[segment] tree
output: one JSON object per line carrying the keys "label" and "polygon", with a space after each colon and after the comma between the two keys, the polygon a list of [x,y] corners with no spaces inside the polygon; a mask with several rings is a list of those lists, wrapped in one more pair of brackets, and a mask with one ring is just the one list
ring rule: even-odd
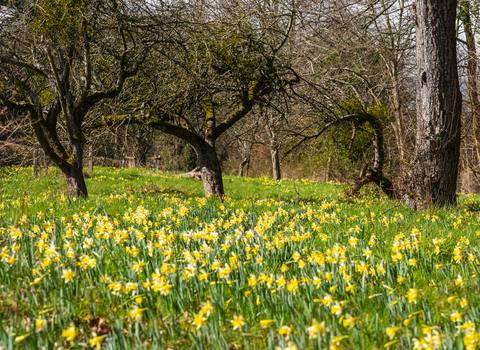
{"label": "tree", "polygon": [[134,14],[135,4],[119,0],[103,1],[74,0],[70,1],[36,0],[3,3],[1,8],[0,43],[0,73],[2,80],[0,87],[0,103],[4,106],[27,113],[39,143],[47,155],[61,170],[66,180],[69,196],[88,196],[83,173],[83,150],[87,141],[82,130],[86,116],[93,107],[103,100],[115,98],[122,90],[127,79],[136,74],[147,53],[147,49],[142,40],[142,31],[137,28],[139,17]]}
{"label": "tree", "polygon": [[379,71],[385,80],[386,93],[381,97],[389,106],[393,119],[389,126],[393,132],[398,157],[401,162],[406,161],[409,149],[407,140],[413,140],[413,133],[406,130],[406,114],[408,99],[413,99],[413,93],[409,97],[405,92],[406,80],[413,75],[415,69],[414,52],[414,26],[410,18],[410,6],[406,0],[380,0],[373,3],[371,7],[371,40],[383,63],[384,69]]}
{"label": "tree", "polygon": [[417,127],[415,152],[412,170],[409,177],[410,191],[405,197],[409,204],[418,208],[428,207],[432,205],[443,206],[455,203],[460,150],[462,97],[459,87],[456,51],[456,18],[457,0],[422,0],[416,2],[417,87],[416,91],[417,101]]}
{"label": "tree", "polygon": [[[390,17],[393,12],[398,17],[403,18],[405,10],[402,2],[380,0],[354,6],[348,1],[331,3],[312,1],[317,6],[312,6],[302,12],[301,40],[305,43],[297,54],[302,62],[298,70],[303,82],[296,90],[296,95],[309,109],[305,113],[304,131],[296,133],[299,141],[284,154],[289,154],[301,144],[320,137],[331,128],[347,123],[352,125],[352,133],[345,148],[353,156],[352,147],[356,139],[365,139],[366,148],[361,156],[355,154],[363,169],[357,179],[351,193],[357,193],[364,184],[374,181],[390,198],[397,195],[392,183],[383,173],[388,153],[385,144],[385,135],[390,136],[399,151],[404,149],[401,123],[401,114],[395,103],[390,103],[391,90],[399,91],[399,69],[404,63],[409,41],[402,39],[403,33],[410,33],[400,23],[395,30],[389,21],[394,22]],[[381,17],[387,17],[386,24],[379,24]],[[385,132],[385,128],[392,128],[395,132]],[[402,152],[391,152],[397,157]],[[398,11],[392,11],[395,6],[399,7]]]}
{"label": "tree", "polygon": [[473,122],[473,138],[477,159],[477,164],[480,164],[480,103],[477,79],[477,59],[475,33],[475,19],[478,15],[478,5],[474,6],[468,1],[460,1],[459,6],[458,17],[461,21],[464,29],[465,41],[458,39],[461,42],[466,45],[467,63],[468,91],[471,114],[471,119]]}
{"label": "tree", "polygon": [[287,4],[263,2],[233,1],[219,3],[183,4],[182,26],[175,28],[157,49],[155,56],[150,58],[141,79],[139,86],[145,97],[145,104],[140,113],[132,113],[132,121],[144,124],[180,138],[187,142],[195,149],[206,196],[222,197],[224,192],[221,168],[216,149],[216,141],[236,123],[247,116],[266,96],[284,91],[295,79],[286,63],[282,60],[281,53],[294,23],[294,10]]}

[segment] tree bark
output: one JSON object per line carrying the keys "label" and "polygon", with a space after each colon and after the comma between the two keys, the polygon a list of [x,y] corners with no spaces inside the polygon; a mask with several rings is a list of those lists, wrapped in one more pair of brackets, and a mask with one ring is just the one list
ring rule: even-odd
{"label": "tree bark", "polygon": [[273,176],[274,180],[281,180],[281,176],[280,161],[279,157],[278,150],[277,148],[272,148],[270,149],[271,153],[272,165],[273,172]]}
{"label": "tree bark", "polygon": [[248,158],[244,158],[240,164],[239,167],[239,171],[238,175],[239,177],[243,177],[244,175],[244,168],[247,164],[249,160]]}
{"label": "tree bark", "polygon": [[222,175],[220,164],[217,157],[216,151],[214,146],[208,144],[204,144],[201,148],[197,149],[197,155],[198,163],[200,170],[202,182],[203,183],[205,196],[210,196],[223,198],[224,194],[224,191]]}
{"label": "tree bark", "polygon": [[270,127],[268,123],[265,126],[266,129],[269,137],[270,143],[269,148],[270,148],[272,164],[273,176],[274,180],[281,180],[280,161],[278,152],[279,150],[279,144],[277,140],[277,133]]}
{"label": "tree bark", "polygon": [[88,197],[88,193],[82,169],[83,168],[72,165],[67,169],[61,169],[65,177],[67,185],[68,195],[71,197]]}
{"label": "tree bark", "polygon": [[[242,161],[239,166],[239,171],[238,176],[240,177],[247,176],[248,172],[248,166],[250,162],[250,153],[252,146],[252,144],[249,145],[247,141],[243,141],[243,145],[242,147],[244,152],[244,156]],[[247,170],[245,173],[244,170],[245,166],[247,166]]]}
{"label": "tree bark", "polygon": [[400,83],[398,77],[399,73],[396,67],[394,66],[392,74],[392,81],[393,85],[392,94],[394,108],[393,112],[394,118],[393,128],[395,133],[395,138],[397,143],[397,147],[399,152],[399,157],[402,162],[405,158],[405,144],[404,139],[405,135],[403,121],[403,116],[402,109],[400,101]]}
{"label": "tree bark", "polygon": [[461,122],[460,118],[462,102],[458,78],[456,54],[456,36],[455,25],[457,0],[421,0],[416,2],[417,91],[417,121],[416,148],[411,175],[409,179],[411,190],[407,194],[405,198],[410,205],[416,208],[424,208],[432,205],[441,206],[454,204],[456,200],[456,191],[460,149],[460,130]]}
{"label": "tree bark", "polygon": [[34,149],[33,156],[33,176],[36,177],[38,176],[38,149]]}
{"label": "tree bark", "polygon": [[91,145],[89,149],[88,160],[88,170],[91,175],[93,172],[93,151]]}
{"label": "tree bark", "polygon": [[325,175],[325,181],[324,181],[325,183],[329,181],[330,177],[331,165],[331,158],[330,156],[327,160]]}
{"label": "tree bark", "polygon": [[199,166],[204,189],[205,196],[220,197],[223,201],[224,192],[222,174],[220,164],[216,152],[215,142],[217,137],[216,132],[216,122],[214,105],[210,97],[205,97],[203,103],[204,101],[205,116],[206,120],[205,127],[205,139],[197,149],[198,165]]}

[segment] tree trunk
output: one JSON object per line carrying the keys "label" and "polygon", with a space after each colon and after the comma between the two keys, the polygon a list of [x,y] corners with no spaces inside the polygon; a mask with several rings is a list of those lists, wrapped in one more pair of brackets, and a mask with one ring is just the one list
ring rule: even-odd
{"label": "tree trunk", "polygon": [[93,172],[93,151],[91,146],[89,147],[88,162],[88,170],[91,175]]}
{"label": "tree trunk", "polygon": [[374,161],[372,169],[366,165],[362,170],[359,176],[356,180],[354,186],[350,191],[350,195],[357,195],[362,187],[368,183],[373,182],[391,199],[397,198],[398,194],[391,181],[383,174],[383,167],[385,156],[383,127],[380,121],[374,115],[368,115],[366,119],[372,127],[374,136],[373,138],[374,156]]}
{"label": "tree trunk", "polygon": [[477,159],[477,163],[480,167],[480,122],[479,118],[480,106],[480,102],[478,94],[477,79],[477,62],[476,47],[474,31],[472,24],[470,2],[468,1],[462,1],[460,5],[462,11],[460,18],[463,23],[467,47],[467,63],[468,85],[469,96],[470,100],[474,133],[474,142]]}
{"label": "tree trunk", "polygon": [[247,164],[247,170],[248,172],[248,165],[250,161],[250,150],[252,146],[250,144],[250,147],[246,141],[244,141],[243,146],[244,153],[244,157],[240,165],[239,166],[239,172],[238,176],[241,177],[246,176],[246,174],[247,172],[244,172],[244,169]]}
{"label": "tree trunk", "polygon": [[244,168],[247,164],[249,160],[248,158],[244,158],[240,164],[239,167],[239,171],[238,175],[239,177],[243,177],[244,175]]}
{"label": "tree trunk", "polygon": [[273,176],[274,180],[280,180],[281,178],[280,165],[280,161],[278,152],[279,148],[279,144],[277,140],[277,134],[274,129],[271,128],[267,122],[266,127],[265,125],[270,140],[270,144],[269,146],[271,154],[273,172]]}
{"label": "tree trunk", "polygon": [[441,206],[452,204],[456,202],[456,190],[460,149],[460,130],[461,122],[460,118],[462,102],[458,78],[456,54],[456,36],[455,25],[457,0],[421,0],[416,2],[416,12],[417,86],[416,90],[417,102],[417,127],[415,156],[410,179],[411,190],[405,198],[410,205],[417,208],[428,207],[432,205]]}
{"label": "tree trunk", "polygon": [[250,158],[249,157],[245,157],[240,164],[240,166],[238,168],[238,176],[241,177],[246,176],[243,170],[248,163],[250,162]]}
{"label": "tree trunk", "polygon": [[33,176],[36,177],[38,176],[38,149],[34,149],[33,156]]}
{"label": "tree trunk", "polygon": [[394,107],[393,116],[394,114],[394,120],[393,127],[395,134],[395,138],[397,143],[397,147],[399,152],[400,161],[404,161],[405,157],[405,148],[404,135],[405,135],[403,122],[403,118],[402,107],[400,101],[400,89],[399,85],[397,68],[394,66],[392,74],[392,80],[393,84],[392,95]]}
{"label": "tree trunk", "polygon": [[71,197],[88,197],[88,193],[82,169],[83,168],[72,165],[67,169],[61,169],[65,177],[67,185],[68,195]]}
{"label": "tree trunk", "polygon": [[324,181],[325,183],[329,181],[330,177],[331,165],[331,158],[330,156],[327,160],[325,175],[325,181]]}
{"label": "tree trunk", "polygon": [[223,198],[224,194],[223,182],[221,168],[219,163],[214,145],[210,145],[206,143],[199,149],[197,149],[197,157],[204,189],[205,196],[211,196]]}
{"label": "tree trunk", "polygon": [[273,172],[273,176],[274,180],[281,180],[280,160],[279,158],[278,149],[276,148],[271,148],[270,151],[271,151],[271,155]]}

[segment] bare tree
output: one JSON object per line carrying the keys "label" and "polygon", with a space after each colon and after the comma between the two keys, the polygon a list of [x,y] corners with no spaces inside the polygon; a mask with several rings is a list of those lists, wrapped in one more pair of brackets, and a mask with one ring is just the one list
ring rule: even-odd
{"label": "bare tree", "polygon": [[72,3],[67,1],[48,3],[35,0],[7,3],[1,8],[0,41],[0,72],[3,82],[0,86],[0,104],[27,113],[38,141],[45,153],[60,169],[65,176],[69,196],[88,196],[83,173],[83,153],[86,140],[83,129],[85,118],[91,109],[102,100],[114,98],[121,92],[127,79],[136,74],[147,53],[146,46],[142,43],[141,32],[133,24],[138,25],[138,17],[133,12],[133,3],[118,1],[104,1]]}
{"label": "bare tree", "polygon": [[203,183],[205,195],[222,197],[224,192],[221,168],[217,155],[216,142],[228,129],[247,116],[266,96],[283,91],[296,79],[288,65],[281,59],[281,51],[289,37],[294,22],[295,12],[290,3],[280,3],[237,1],[203,2],[200,7],[193,4],[183,4],[183,14],[180,20],[183,24],[170,33],[170,40],[157,47],[156,56],[149,61],[149,68],[145,75],[149,77],[147,87],[141,88],[149,97],[140,113],[132,113],[132,122],[139,122],[185,140],[195,149]]}

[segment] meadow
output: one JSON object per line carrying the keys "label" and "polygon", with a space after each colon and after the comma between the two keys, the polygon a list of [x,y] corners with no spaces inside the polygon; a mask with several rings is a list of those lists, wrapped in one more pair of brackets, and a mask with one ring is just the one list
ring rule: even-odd
{"label": "meadow", "polygon": [[86,181],[91,196],[87,199],[66,197],[63,178],[52,168],[46,177],[32,178],[32,168],[2,168],[0,174],[0,349],[360,349],[480,349],[480,301],[479,284],[480,198],[470,195],[460,195],[458,207],[416,212],[380,196],[374,187],[367,189],[357,198],[344,197],[344,185],[297,180],[274,181],[267,178],[224,177],[226,196],[224,201],[203,198],[202,182],[165,173],[136,169],[96,168]]}

